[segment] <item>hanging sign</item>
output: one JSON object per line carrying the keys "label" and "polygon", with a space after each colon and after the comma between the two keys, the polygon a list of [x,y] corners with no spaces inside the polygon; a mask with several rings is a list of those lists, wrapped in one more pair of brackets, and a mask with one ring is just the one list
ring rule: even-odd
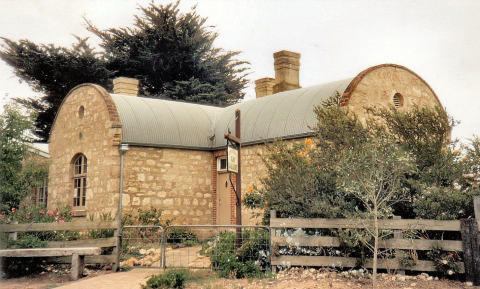
{"label": "hanging sign", "polygon": [[238,150],[234,145],[234,144],[229,141],[227,141],[227,171],[229,172],[238,173],[238,165],[239,161],[238,156]]}

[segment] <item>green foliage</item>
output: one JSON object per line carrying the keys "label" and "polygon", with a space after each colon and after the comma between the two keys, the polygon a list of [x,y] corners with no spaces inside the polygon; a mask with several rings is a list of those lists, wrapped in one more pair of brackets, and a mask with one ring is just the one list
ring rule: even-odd
{"label": "green foliage", "polygon": [[235,242],[236,236],[236,232],[222,232],[217,240],[213,242],[212,247],[203,250],[210,258],[213,267],[219,269],[219,277],[226,278],[243,278],[260,277],[264,276],[263,270],[269,266],[268,262],[269,250],[269,237],[267,231],[259,230],[244,230],[242,233],[242,245],[237,251]]}
{"label": "green foliage", "polygon": [[[469,144],[464,146],[465,154],[461,161],[464,165],[465,171],[463,172],[470,174],[474,177],[480,174],[480,139],[478,136],[474,135]],[[476,178],[474,181],[478,181]]]}
{"label": "green foliage", "polygon": [[452,220],[465,219],[474,217],[473,197],[479,195],[480,195],[480,189],[463,190],[443,187],[431,187],[424,190],[413,203],[414,212],[418,218],[426,219],[447,220]]}
{"label": "green foliage", "polygon": [[168,231],[167,240],[167,242],[171,244],[181,244],[194,245],[199,243],[199,239],[198,238],[192,230],[188,228],[177,227],[176,229],[175,227]]}
{"label": "green foliage", "polygon": [[72,88],[83,83],[95,83],[111,89],[111,79],[120,76],[138,78],[141,82],[140,91],[147,96],[204,103],[222,106],[237,102],[244,97],[243,90],[248,83],[245,72],[248,63],[234,59],[240,54],[235,51],[225,51],[212,45],[219,34],[212,31],[212,27],[206,25],[206,18],[199,17],[194,6],[188,13],[181,13],[178,8],[179,2],[174,4],[158,5],[152,3],[145,7],[139,6],[140,13],[135,16],[135,21],[131,27],[115,28],[100,30],[92,23],[86,20],[86,27],[93,35],[100,38],[102,50],[97,51],[88,44],[88,38],[82,39],[77,37],[77,42],[70,47],[61,47],[50,44],[36,44],[28,40],[16,41],[4,38],[0,58],[13,68],[17,76],[45,96],[40,99],[31,98],[21,102],[40,112],[36,122],[37,133],[43,140],[47,139],[56,113],[63,99]]}
{"label": "green foliage", "polygon": [[345,151],[338,167],[338,177],[337,181],[339,188],[359,200],[365,209],[364,212],[368,214],[374,214],[374,218],[385,218],[391,214],[392,206],[395,203],[406,199],[406,189],[401,186],[406,175],[415,171],[414,159],[412,155],[398,148],[395,142],[391,139],[387,137],[378,137],[368,141],[361,147],[351,151]]}
{"label": "green foliage", "polygon": [[27,234],[29,235],[24,235],[16,240],[9,242],[9,248],[11,249],[32,248],[45,248],[46,246],[46,242],[41,240],[39,237],[33,235]]}
{"label": "green foliage", "polygon": [[[31,130],[33,127],[34,116],[23,110],[17,104],[8,104],[4,106],[4,110],[0,117],[0,213],[9,215],[12,208],[18,208],[22,200],[32,192],[32,187],[39,182],[45,180],[47,170],[45,166],[38,166],[28,150],[29,146],[33,140],[31,136]],[[24,167],[24,160],[26,165]]]}
{"label": "green foliage", "polygon": [[460,269],[458,262],[461,261],[460,257],[458,252],[447,252],[443,250],[440,244],[437,242],[432,246],[432,250],[427,252],[427,256],[430,260],[434,262],[434,265],[437,271],[441,272],[445,275],[452,275],[458,273]]}
{"label": "green foliage", "polygon": [[188,270],[184,269],[174,269],[166,271],[164,274],[154,275],[147,281],[146,285],[142,285],[143,289],[166,288],[183,288],[187,279],[190,275]]}
{"label": "green foliage", "polygon": [[335,171],[328,169],[325,160],[326,156],[315,147],[310,139],[306,139],[303,143],[298,142],[288,143],[279,141],[271,145],[267,145],[267,153],[264,157],[264,162],[269,176],[262,180],[263,185],[261,189],[250,188],[244,196],[243,203],[247,208],[264,210],[263,222],[267,224],[270,210],[277,210],[279,217],[327,217],[332,218],[344,216],[344,212],[353,211],[354,205],[351,198],[346,197],[344,193],[335,190]]}
{"label": "green foliage", "polygon": [[104,59],[87,44],[88,38],[82,39],[77,37],[77,42],[73,44],[71,48],[56,46],[52,44],[36,44],[28,40],[19,40],[18,42],[2,37],[3,42],[0,58],[13,68],[16,75],[25,82],[34,90],[43,94],[43,98],[30,98],[26,100],[17,100],[21,103],[37,111],[38,115],[35,124],[37,136],[46,142],[55,116],[63,99],[72,88],[83,83],[95,83],[107,86],[112,81],[108,80],[113,77],[113,72],[106,69]]}

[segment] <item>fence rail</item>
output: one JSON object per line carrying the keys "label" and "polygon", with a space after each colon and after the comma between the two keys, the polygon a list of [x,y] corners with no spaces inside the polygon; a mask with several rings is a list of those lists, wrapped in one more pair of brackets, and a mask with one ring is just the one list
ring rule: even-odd
{"label": "fence rail", "polygon": [[[63,248],[86,247],[100,247],[105,249],[106,252],[110,247],[110,251],[98,256],[85,256],[85,263],[94,264],[118,264],[118,254],[119,242],[118,229],[119,225],[117,221],[91,221],[87,222],[76,222],[54,223],[40,223],[18,224],[0,224],[0,233],[9,233],[9,239],[16,240],[18,233],[24,233],[62,231],[91,231],[112,230],[114,236],[94,239],[82,239],[66,241],[46,241],[46,248]],[[69,257],[52,257],[46,258],[47,262],[65,264],[71,263],[71,256]]]}
{"label": "fence rail", "polygon": [[[433,245],[439,244],[444,251],[451,251],[464,252],[464,247],[462,241],[450,240],[410,239],[403,238],[402,231],[407,230],[432,231],[446,231],[461,232],[463,223],[459,220],[450,220],[446,221],[428,220],[388,219],[390,220],[380,220],[380,228],[392,230],[392,239],[382,240],[379,244],[379,248],[383,249],[424,251],[431,250]],[[299,228],[312,229],[361,229],[367,226],[359,221],[346,219],[326,219],[276,218],[276,212],[271,210],[271,216],[270,223],[272,235],[272,247],[280,248],[291,247],[321,247],[340,248],[342,240],[338,237],[330,236],[288,236],[290,235],[277,236],[275,231],[279,230]],[[284,266],[288,264],[292,266],[331,266],[356,267],[358,258],[334,256],[312,256],[290,255],[281,255],[278,249],[272,256],[272,266]],[[431,271],[436,271],[433,261],[421,260],[417,260],[413,266],[402,266],[397,258],[379,259],[378,268],[392,270]],[[465,273],[465,267],[463,262],[459,262],[460,273]],[[370,260],[363,264],[366,268],[372,268],[372,261]],[[480,223],[475,221],[477,225]]]}

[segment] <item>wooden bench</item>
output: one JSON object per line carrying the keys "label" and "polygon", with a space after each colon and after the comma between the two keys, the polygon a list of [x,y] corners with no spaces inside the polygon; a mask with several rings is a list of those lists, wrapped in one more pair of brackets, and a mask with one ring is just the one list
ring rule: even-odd
{"label": "wooden bench", "polygon": [[101,247],[73,247],[71,248],[46,248],[24,249],[12,249],[0,250],[0,257],[51,257],[72,256],[71,267],[71,280],[78,280],[79,277],[83,275],[84,265],[84,257],[87,255],[101,255]]}

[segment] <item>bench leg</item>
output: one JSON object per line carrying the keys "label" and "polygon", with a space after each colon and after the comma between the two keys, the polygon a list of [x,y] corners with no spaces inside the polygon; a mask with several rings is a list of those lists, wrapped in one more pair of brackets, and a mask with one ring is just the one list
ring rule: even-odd
{"label": "bench leg", "polygon": [[84,255],[79,255],[78,253],[74,253],[72,256],[71,274],[71,278],[73,281],[78,280],[82,275],[83,277],[84,263]]}

